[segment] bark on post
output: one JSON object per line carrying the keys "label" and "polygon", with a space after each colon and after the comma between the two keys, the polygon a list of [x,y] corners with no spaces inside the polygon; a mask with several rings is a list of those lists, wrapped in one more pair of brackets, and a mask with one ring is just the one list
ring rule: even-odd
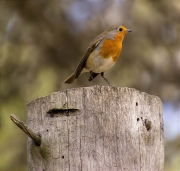
{"label": "bark on post", "polygon": [[48,96],[36,99],[27,105],[27,124],[28,128],[34,131],[35,135],[40,135],[41,143],[39,147],[32,139],[28,138],[28,170],[33,171],[107,171],[163,171],[164,163],[163,125],[162,124],[162,104],[158,97],[149,95],[138,91],[134,89],[126,88],[103,86],[94,86],[82,88],[71,89],[53,93]]}

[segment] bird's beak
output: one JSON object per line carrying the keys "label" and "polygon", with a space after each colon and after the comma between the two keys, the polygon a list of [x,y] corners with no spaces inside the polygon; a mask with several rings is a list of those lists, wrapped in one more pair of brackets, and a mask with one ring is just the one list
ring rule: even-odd
{"label": "bird's beak", "polygon": [[132,29],[127,29],[127,32],[132,32]]}

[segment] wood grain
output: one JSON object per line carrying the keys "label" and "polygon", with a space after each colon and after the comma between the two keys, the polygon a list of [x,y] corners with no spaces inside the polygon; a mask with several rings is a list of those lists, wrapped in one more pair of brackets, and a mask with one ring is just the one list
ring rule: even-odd
{"label": "wood grain", "polygon": [[[28,171],[34,171],[40,170],[47,171],[133,171],[163,171],[164,163],[164,149],[162,119],[162,105],[161,101],[158,97],[149,95],[134,89],[108,86],[92,86],[66,90],[53,93],[48,96],[36,99],[27,105],[27,121],[28,127],[41,136],[41,146],[38,146],[28,137]],[[51,110],[51,114],[47,113]]]}

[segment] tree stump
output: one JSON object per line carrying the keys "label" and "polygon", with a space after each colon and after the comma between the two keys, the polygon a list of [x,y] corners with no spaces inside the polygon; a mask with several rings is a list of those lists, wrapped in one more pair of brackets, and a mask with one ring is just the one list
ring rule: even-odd
{"label": "tree stump", "polygon": [[76,88],[53,93],[48,96],[36,99],[27,105],[27,124],[29,129],[33,130],[36,135],[39,135],[40,141],[38,145],[30,138],[28,138],[28,170],[31,171],[119,171],[163,171],[164,165],[164,148],[163,135],[162,112],[162,104],[160,98],[135,90],[135,89],[105,86],[94,86],[90,87]]}

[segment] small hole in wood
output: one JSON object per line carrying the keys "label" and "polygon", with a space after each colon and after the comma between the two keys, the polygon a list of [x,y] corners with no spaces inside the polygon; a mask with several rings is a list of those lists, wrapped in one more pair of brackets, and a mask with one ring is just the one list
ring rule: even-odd
{"label": "small hole in wood", "polygon": [[143,119],[141,116],[141,121]]}
{"label": "small hole in wood", "polygon": [[139,121],[139,118],[137,118],[137,121]]}
{"label": "small hole in wood", "polygon": [[138,106],[138,103],[136,101],[136,106]]}
{"label": "small hole in wood", "polygon": [[151,121],[150,121],[146,119],[145,119],[144,123],[147,131],[150,131],[152,127],[152,125]]}
{"label": "small hole in wood", "polygon": [[48,128],[47,131],[48,133]]}
{"label": "small hole in wood", "polygon": [[64,159],[64,156],[62,156],[62,159]]}
{"label": "small hole in wood", "polygon": [[162,132],[164,132],[164,123],[160,123]]}

